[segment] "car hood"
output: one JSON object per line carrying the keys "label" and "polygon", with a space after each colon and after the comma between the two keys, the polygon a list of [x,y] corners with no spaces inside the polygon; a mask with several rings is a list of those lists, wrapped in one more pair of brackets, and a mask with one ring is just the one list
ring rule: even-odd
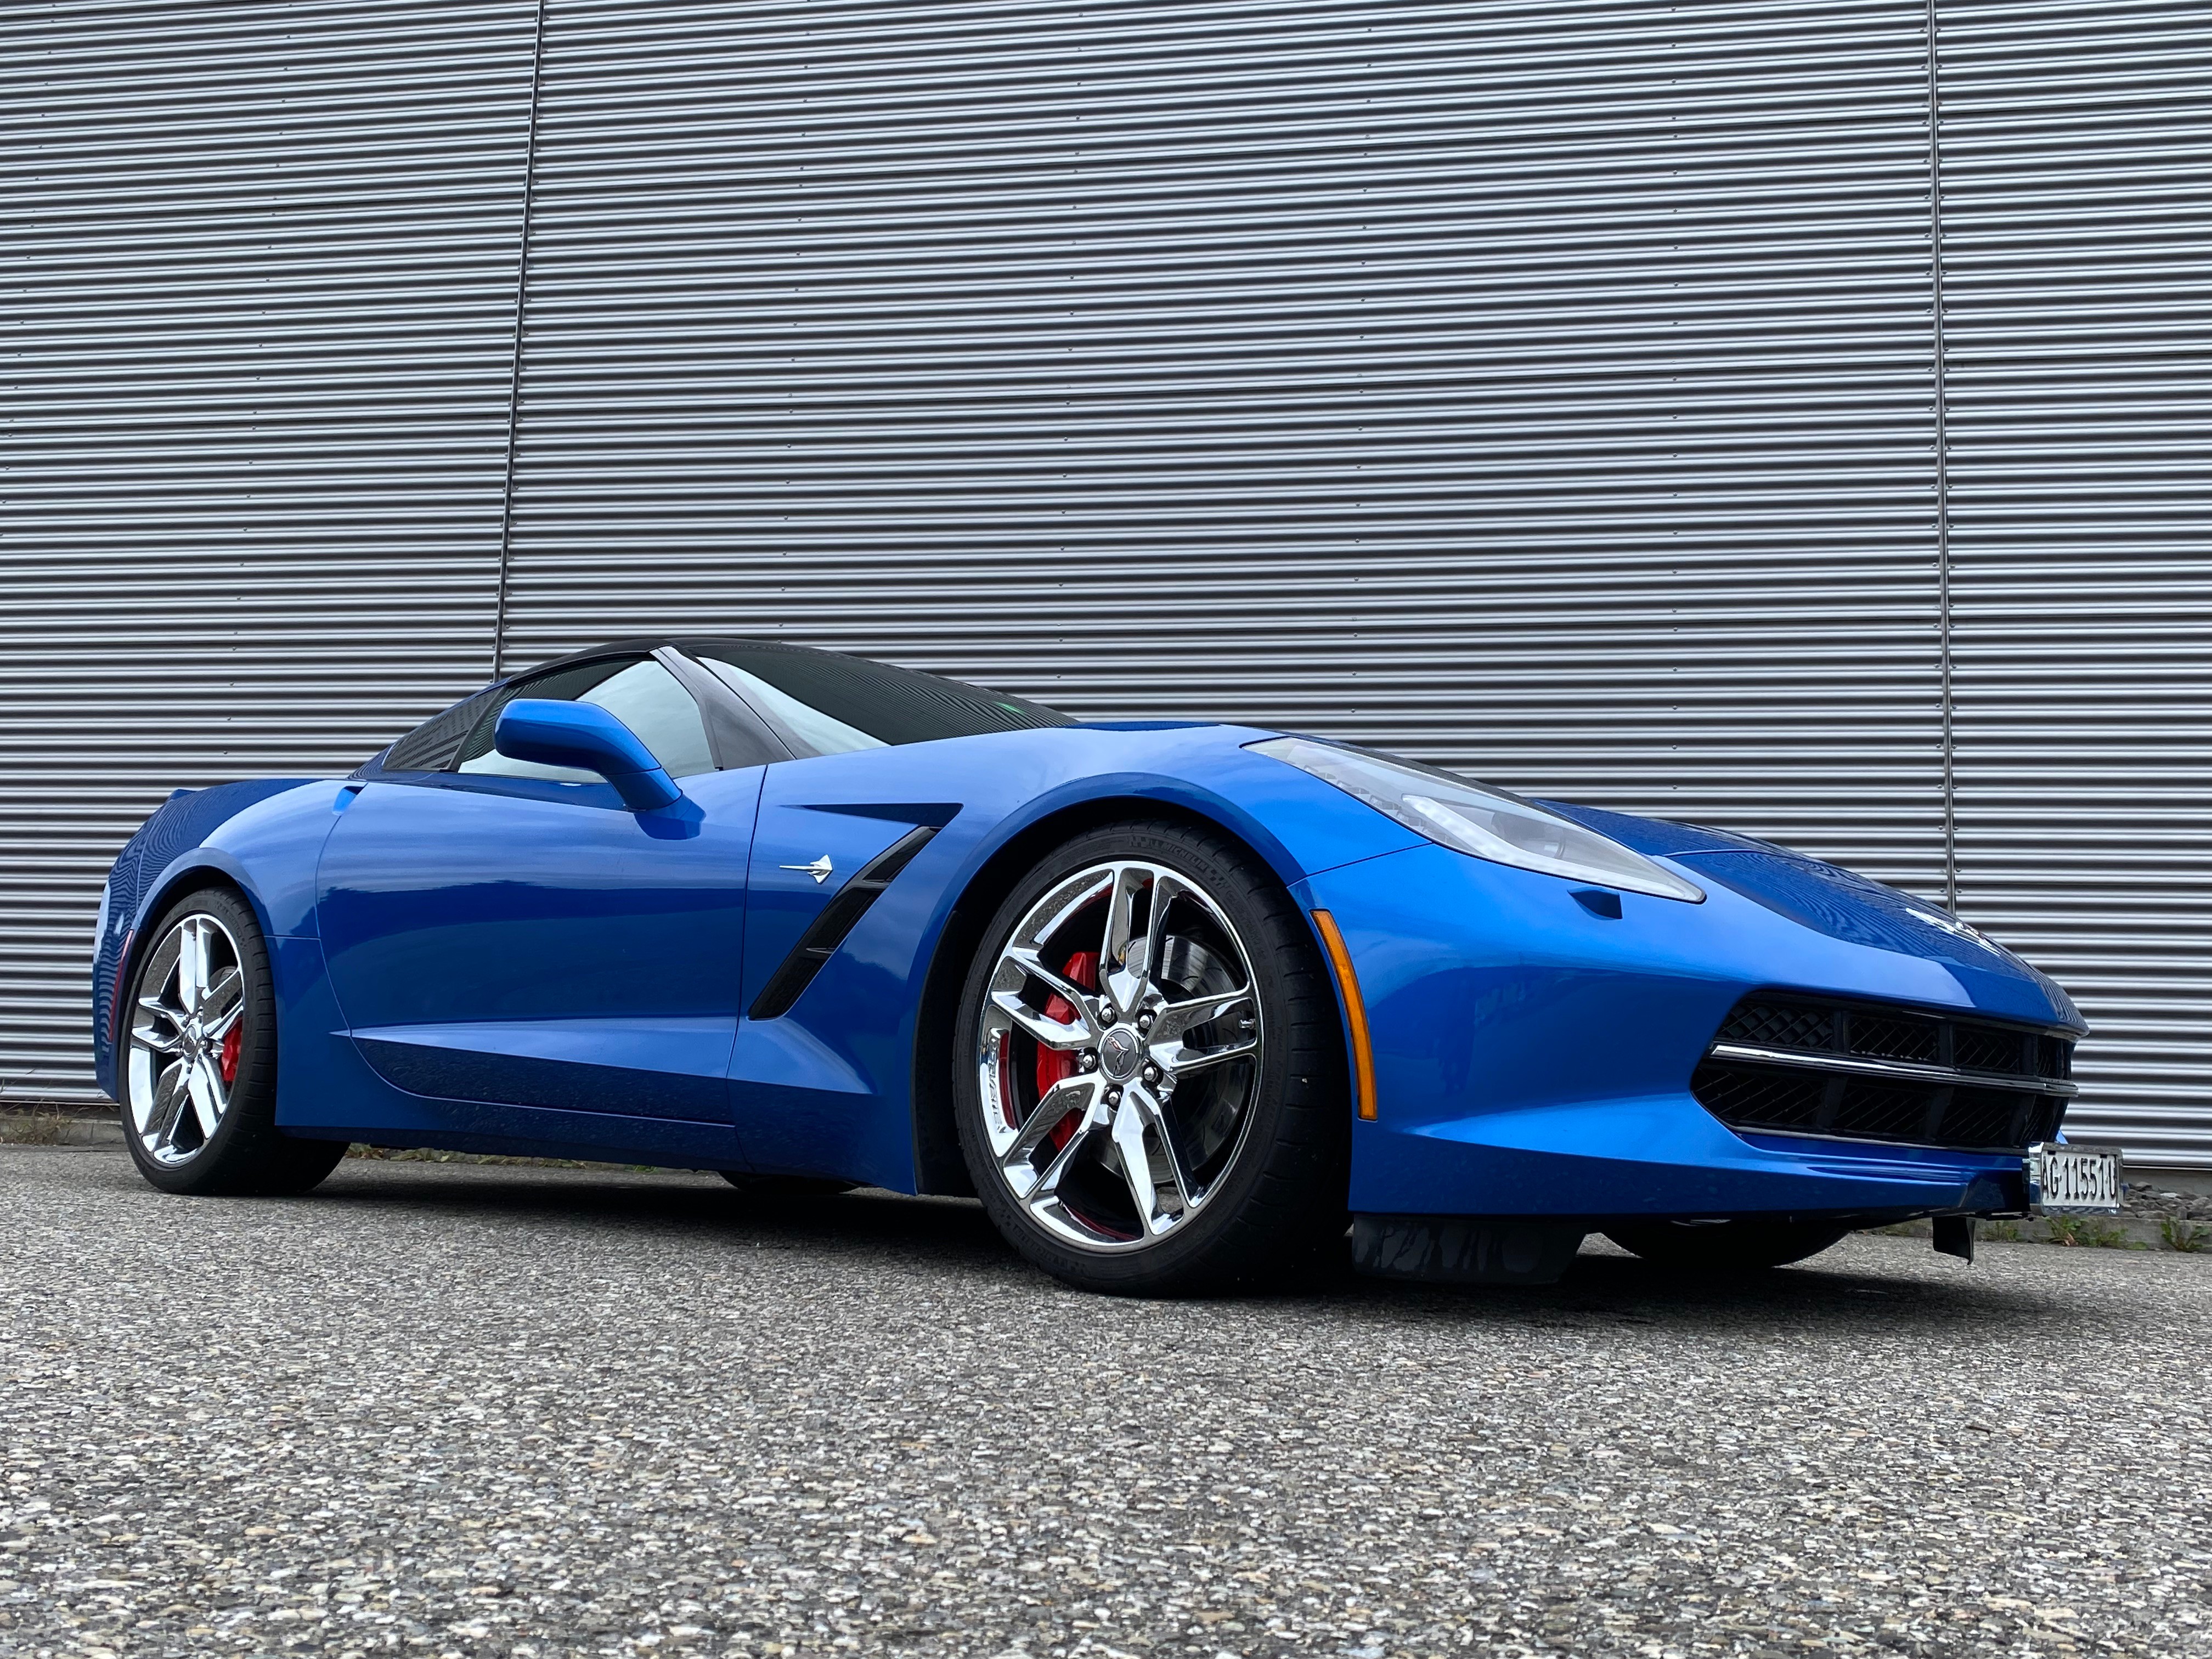
{"label": "car hood", "polygon": [[1932,902],[1774,843],[1714,830],[1545,801],[1544,805],[1648,856],[1665,858],[1702,883],[1717,884],[1818,933],[1849,943],[1945,964],[1979,1006],[2020,1009],[2023,986],[2041,993],[2057,1022],[2084,1030],[2081,1015],[2064,991],[2040,971]]}
{"label": "car hood", "polygon": [[1753,852],[1793,859],[1803,857],[1787,847],[1711,828],[1640,817],[1551,800],[1541,800],[1535,804],[1557,812],[1648,856],[1675,857],[1686,854],[1724,852]]}

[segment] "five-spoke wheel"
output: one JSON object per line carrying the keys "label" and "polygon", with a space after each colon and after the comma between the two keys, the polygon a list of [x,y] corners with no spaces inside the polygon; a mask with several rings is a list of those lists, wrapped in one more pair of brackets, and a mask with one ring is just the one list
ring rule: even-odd
{"label": "five-spoke wheel", "polygon": [[227,1111],[242,1054],[243,973],[238,941],[219,919],[201,910],[183,915],[160,939],[142,973],[130,1028],[127,1094],[133,1132],[148,1158],[171,1166],[189,1161],[215,1136]]}
{"label": "five-spoke wheel", "polygon": [[228,888],[205,888],[175,899],[146,931],[153,943],[133,962],[125,1005],[128,1038],[119,1065],[131,1156],[146,1179],[167,1191],[194,1194],[299,1192],[319,1182],[344,1153],[343,1142],[289,1137],[276,1127],[276,1042],[275,1005],[266,945],[252,911]]}
{"label": "five-spoke wheel", "polygon": [[1098,1288],[1160,1291],[1252,1275],[1268,1250],[1291,1256],[1341,1212],[1341,1036],[1308,932],[1280,884],[1226,838],[1173,824],[1133,824],[1081,836],[1048,859],[1000,908],[971,974],[962,1038],[961,1135],[978,1188],[1011,1238],[1060,1276]]}
{"label": "five-spoke wheel", "polygon": [[1030,908],[1000,949],[981,1022],[977,1082],[998,1173],[1016,1200],[1042,1224],[1080,1246],[1110,1249],[1140,1245],[1188,1223],[1206,1204],[1237,1152],[1264,1042],[1249,954],[1219,904],[1194,878],[1163,862],[1132,860],[1097,863],[1061,881]]}

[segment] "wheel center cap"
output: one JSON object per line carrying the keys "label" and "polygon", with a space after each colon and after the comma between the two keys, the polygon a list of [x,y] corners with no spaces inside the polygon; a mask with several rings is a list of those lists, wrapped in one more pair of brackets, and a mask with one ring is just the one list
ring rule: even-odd
{"label": "wheel center cap", "polygon": [[1144,1049],[1143,1042],[1133,1027],[1124,1024],[1110,1029],[1099,1042],[1100,1067],[1109,1079],[1117,1084],[1126,1083],[1136,1074],[1141,1064]]}

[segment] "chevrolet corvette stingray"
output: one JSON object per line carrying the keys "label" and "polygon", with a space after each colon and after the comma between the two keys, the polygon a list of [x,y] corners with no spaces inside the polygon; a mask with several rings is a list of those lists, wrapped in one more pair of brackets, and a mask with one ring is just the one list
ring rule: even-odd
{"label": "chevrolet corvette stingray", "polygon": [[2118,1158],[2061,1141],[2079,1014],[2055,984],[1936,906],[1773,844],[1720,831],[1522,798],[1428,766],[1302,735],[1203,721],[1079,721],[1024,699],[835,653],[745,639],[675,637],[616,642],[550,662],[465,698],[343,778],[262,780],[176,793],[122,850],[101,902],[92,1017],[101,1082],[124,1106],[131,1157],[153,1185],[179,1194],[305,1192],[356,1142],[713,1169],[753,1194],[872,1188],[977,1196],[1008,1240],[1048,1273],[1090,1289],[1156,1294],[1256,1282],[1344,1247],[1372,1273],[1536,1283],[1557,1277],[1591,1231],[1665,1264],[1758,1268],[1805,1258],[1856,1228],[1933,1216],[1939,1247],[1969,1254],[1975,1217],[2117,1204]]}

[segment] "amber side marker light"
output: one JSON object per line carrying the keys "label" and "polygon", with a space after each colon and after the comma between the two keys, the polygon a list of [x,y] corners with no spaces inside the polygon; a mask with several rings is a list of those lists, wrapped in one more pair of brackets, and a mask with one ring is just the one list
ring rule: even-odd
{"label": "amber side marker light", "polygon": [[1357,1115],[1361,1120],[1374,1121],[1376,1115],[1373,1059],[1366,1017],[1354,969],[1340,933],[1330,912],[1316,908],[1311,913],[1322,938],[1350,1025],[1356,1083]]}

